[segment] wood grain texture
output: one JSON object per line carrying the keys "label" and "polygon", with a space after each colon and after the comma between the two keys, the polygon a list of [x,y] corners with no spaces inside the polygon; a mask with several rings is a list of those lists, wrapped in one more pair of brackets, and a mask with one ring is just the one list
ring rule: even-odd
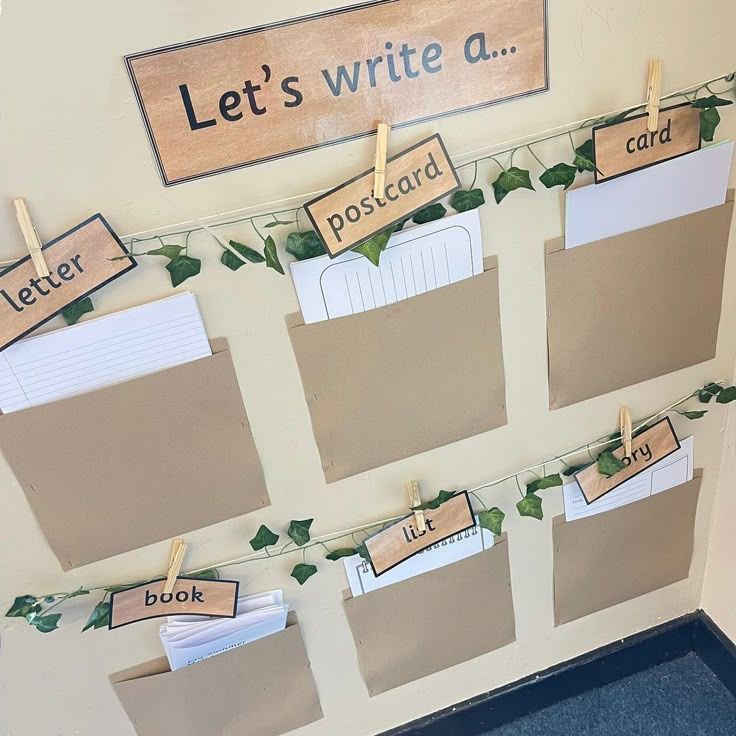
{"label": "wood grain texture", "polygon": [[374,572],[377,576],[389,570],[408,558],[456,533],[472,527],[475,522],[467,492],[463,492],[455,496],[435,510],[425,510],[426,531],[422,533],[417,530],[414,516],[409,516],[404,520],[366,540],[365,544],[370,556]]}
{"label": "wood grain texture", "polygon": [[613,455],[627,463],[627,468],[608,478],[600,473],[595,464],[574,475],[588,503],[593,502],[631,478],[679,449],[680,445],[669,418],[665,418],[644,432],[632,439],[632,451],[630,456],[626,456],[623,446],[614,451]]}
{"label": "wood grain texture", "polygon": [[224,581],[200,580],[178,577],[172,591],[172,600],[167,603],[161,603],[161,597],[164,592],[166,580],[161,580],[112,594],[109,627],[113,629],[133,623],[153,618],[172,615],[195,615],[234,618],[236,614],[239,584],[235,581]]}
{"label": "wood grain texture", "polygon": [[51,276],[40,280],[29,254],[0,275],[0,351],[50,319],[65,307],[81,297],[87,295],[135,267],[137,263],[133,259],[111,260],[128,252],[103,218],[98,214],[44,246],[43,254]]}
{"label": "wood grain texture", "polygon": [[616,124],[598,127],[593,130],[596,166],[596,183],[600,183],[633,171],[648,167],[700,149],[701,143],[699,111],[688,103],[660,111],[659,126],[653,138],[647,128],[648,116],[644,114]]}
{"label": "wood grain texture", "polygon": [[[126,62],[166,185],[370,134],[381,120],[395,127],[547,90],[546,0],[466,0],[450,3],[445,0],[386,0],[332,11],[128,56]],[[470,64],[466,59],[466,43],[472,35],[485,33],[487,58]],[[342,65],[350,77],[360,68],[354,93],[344,87],[337,97],[333,92],[337,69]],[[198,123],[216,122],[193,130],[185,108],[180,85],[184,85]],[[470,43],[470,58],[480,56],[479,41]],[[254,90],[255,108],[244,91],[249,80]],[[413,51],[406,60],[398,57],[404,43]],[[367,60],[381,58],[370,76]],[[284,87],[298,90],[301,100],[286,91]],[[389,74],[389,54],[393,61],[394,76]],[[226,116],[219,109],[223,94]],[[439,56],[432,44],[442,47]],[[325,75],[331,75],[332,89]]]}
{"label": "wood grain texture", "polygon": [[385,201],[378,202],[373,196],[374,170],[368,170],[305,205],[304,209],[332,257],[352,248],[441,198],[460,188],[459,179],[439,135],[434,135],[388,160],[385,179]]}

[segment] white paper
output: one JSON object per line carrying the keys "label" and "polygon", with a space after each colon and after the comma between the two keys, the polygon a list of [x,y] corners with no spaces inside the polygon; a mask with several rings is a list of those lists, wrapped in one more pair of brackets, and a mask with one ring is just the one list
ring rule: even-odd
{"label": "white paper", "polygon": [[723,204],[726,198],[734,143],[727,141],[601,184],[582,187],[568,191],[566,202],[565,248],[572,248],[670,220]]}
{"label": "white paper", "polygon": [[693,479],[694,467],[693,468],[694,446],[693,436],[681,441],[681,449],[659,461],[589,505],[586,502],[579,485],[576,481],[565,484],[563,490],[566,522],[605,512],[643,499],[669,489]]}
{"label": "white paper", "polygon": [[279,590],[238,598],[237,617],[224,619],[198,616],[171,616],[160,628],[160,636],[172,671],[188,666],[285,629],[289,607],[283,604],[283,592]]}
{"label": "white paper", "polygon": [[376,578],[369,564],[358,555],[344,558],[345,569],[353,597],[393,584],[470,557],[492,547],[494,543],[494,535],[488,530],[480,528],[476,523],[475,527],[455,535],[417,554]]}
{"label": "white paper", "polygon": [[211,355],[211,350],[195,297],[192,293],[184,293],[15,343],[0,353],[0,408],[5,414],[87,392]]}
{"label": "white paper", "polygon": [[397,233],[392,236],[380,260],[380,266],[376,268],[362,255],[350,251],[331,260],[328,256],[292,263],[290,267],[305,324],[349,315],[388,305],[479,274],[483,272],[483,254],[479,214],[474,210]]}

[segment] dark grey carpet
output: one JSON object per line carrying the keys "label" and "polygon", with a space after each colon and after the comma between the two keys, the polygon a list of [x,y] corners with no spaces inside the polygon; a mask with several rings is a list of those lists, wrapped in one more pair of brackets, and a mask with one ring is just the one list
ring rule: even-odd
{"label": "dark grey carpet", "polygon": [[696,654],[692,653],[683,658],[657,666],[607,686],[561,702],[492,731],[488,736],[736,736],[736,700]]}

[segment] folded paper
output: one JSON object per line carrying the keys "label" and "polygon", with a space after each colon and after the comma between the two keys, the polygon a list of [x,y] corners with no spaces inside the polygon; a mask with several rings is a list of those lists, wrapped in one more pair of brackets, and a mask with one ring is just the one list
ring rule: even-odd
{"label": "folded paper", "polygon": [[688,578],[693,549],[695,517],[703,470],[696,470],[693,480],[640,501],[600,514],[566,523],[564,515],[555,518],[553,528],[554,558],[554,600],[556,625],[563,624]]}
{"label": "folded paper", "polygon": [[212,357],[208,357],[110,387],[0,417],[0,447],[22,487],[51,548],[65,570],[77,567],[254,511],[270,504],[259,460],[229,351],[223,341],[216,341]]}
{"label": "folded paper", "polygon": [[345,611],[355,641],[357,654],[369,694],[373,696],[493,651],[515,641],[515,623],[511,587],[507,538],[502,534],[492,548],[452,564],[354,598],[346,590]]}
{"label": "folded paper", "polygon": [[299,314],[286,318],[297,361],[326,480],[331,482],[506,425],[505,384],[501,336],[497,263],[495,258],[486,259],[484,273],[392,305],[341,318],[305,325]]}
{"label": "folded paper", "polygon": [[564,249],[564,238],[547,244],[546,267],[547,321],[549,359],[549,404],[553,410],[715,358],[720,319],[725,262],[733,207],[732,190],[724,205],[572,249]]}
{"label": "folded paper", "polygon": [[291,616],[291,625],[282,631],[172,672],[165,657],[129,669],[109,676],[115,691],[139,736],[165,736],[172,733],[178,736],[277,736],[323,718],[320,702],[299,627]]}

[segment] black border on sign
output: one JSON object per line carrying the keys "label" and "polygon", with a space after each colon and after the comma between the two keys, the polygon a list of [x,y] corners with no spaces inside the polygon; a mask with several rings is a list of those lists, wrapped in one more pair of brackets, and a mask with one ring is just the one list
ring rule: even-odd
{"label": "black border on sign", "polygon": [[[40,321],[23,333],[19,335],[0,347],[0,352],[32,332],[59,314],[70,304],[85,298],[127,273],[138,265],[137,261],[130,256],[130,265],[105,281],[92,288],[84,294],[76,297],[58,310]],[[43,246],[41,250],[45,251],[74,233],[99,219],[125,255],[131,254],[101,213],[97,213],[78,225],[69,230]],[[0,272],[0,279],[13,270],[31,260],[30,253]]]}
{"label": "black border on sign", "polygon": [[[402,0],[372,0],[359,4],[320,12],[250,28],[221,34],[126,55],[124,59],[128,74],[135,93],[136,99],[157,164],[163,185],[168,187],[248,167],[317,149],[367,137],[376,133],[375,127],[364,132],[266,157],[188,176],[170,180],[167,176],[155,137],[131,63],[138,59],[200,45],[216,42],[234,37],[249,35],[291,25],[303,23],[365,9],[370,7],[395,3]],[[541,0],[543,4],[544,39],[544,86],[518,94],[404,122],[391,126],[396,129],[487,107],[549,91],[550,87],[549,64],[549,45],[548,0]]]}
{"label": "black border on sign", "polygon": [[[702,146],[702,138],[699,134],[698,143],[698,147],[692,150],[662,159],[612,176],[599,179],[599,171],[596,164],[596,168],[594,172],[594,184],[602,184],[632,173],[646,169],[657,165],[689,154],[701,150]],[[618,122],[604,124],[596,126],[592,130],[593,152],[594,162],[596,159],[596,132],[602,129],[613,127],[639,119],[647,117],[648,113],[644,113]],[[670,111],[685,107],[691,107],[691,103],[684,103],[660,110],[660,115]]]}
{"label": "black border on sign", "polygon": [[456,184],[435,198],[424,203],[419,207],[405,213],[398,218],[389,222],[359,241],[341,249],[333,254],[326,245],[320,229],[309,210],[310,206],[333,195],[353,183],[367,176],[373,176],[374,168],[369,169],[303,205],[304,210],[326,250],[329,257],[334,258],[356,247],[379,234],[394,225],[406,220],[418,212],[438,202],[445,197],[461,188],[462,184],[456,170],[439,133],[437,133],[387,159],[387,164],[399,159],[420,147],[436,139],[448,162]]}
{"label": "black border on sign", "polygon": [[[470,525],[458,530],[456,530],[442,538],[434,540],[425,546],[387,568],[380,573],[377,573],[371,556],[367,546],[366,549],[374,576],[378,577],[391,570],[432,546],[446,540],[455,535],[468,530],[476,526],[475,518],[467,490],[455,494],[454,498],[464,495],[468,508],[469,512],[473,521]],[[371,536],[375,537],[387,531],[408,518],[414,518],[412,513],[387,529]],[[368,541],[368,537],[364,542]]]}
{"label": "black border on sign", "polygon": [[162,577],[111,594],[109,615],[108,622],[108,630],[118,629],[129,625],[156,618],[166,617],[170,615],[188,615],[201,616],[205,618],[235,618],[237,615],[237,608],[240,582],[233,580],[213,580],[198,578],[190,576],[178,576],[176,580],[190,580],[202,582],[227,583],[235,585],[235,592],[233,610],[232,615],[228,614],[194,614],[190,613],[182,614],[171,613],[171,612],[153,615],[115,626],[112,626],[115,596],[160,582],[166,579]]}
{"label": "black border on sign", "polygon": [[[591,505],[607,495],[624,483],[629,481],[648,469],[647,467],[642,468],[641,470],[628,477],[602,494],[592,501],[588,501],[582,485],[578,480],[577,476],[592,466],[588,467],[580,471],[573,476],[577,482],[587,506]],[[670,418],[667,416],[661,420],[652,425],[645,430],[640,434],[644,434],[667,421],[671,433],[675,440],[677,447],[673,450],[655,461],[655,464],[668,457],[681,449],[681,444],[675,432]]]}

